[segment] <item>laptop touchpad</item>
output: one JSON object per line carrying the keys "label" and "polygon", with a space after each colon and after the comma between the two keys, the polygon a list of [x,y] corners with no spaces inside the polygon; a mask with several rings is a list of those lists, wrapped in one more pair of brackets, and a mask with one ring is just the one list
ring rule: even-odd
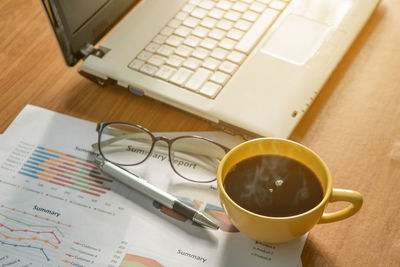
{"label": "laptop touchpad", "polygon": [[303,65],[315,54],[323,43],[326,36],[329,31],[329,26],[320,22],[306,18],[306,17],[290,14],[285,19],[266,41],[262,47],[261,52],[266,53],[270,55],[298,65]]}

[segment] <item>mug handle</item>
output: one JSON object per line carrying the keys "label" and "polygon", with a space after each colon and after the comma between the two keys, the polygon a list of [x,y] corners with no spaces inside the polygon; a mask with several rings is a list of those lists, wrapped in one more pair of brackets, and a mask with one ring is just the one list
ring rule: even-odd
{"label": "mug handle", "polygon": [[344,201],[350,202],[352,204],[341,210],[329,213],[323,213],[318,223],[320,224],[333,222],[345,219],[353,215],[361,208],[363,201],[363,197],[359,192],[351,190],[337,189],[333,188],[329,202]]}

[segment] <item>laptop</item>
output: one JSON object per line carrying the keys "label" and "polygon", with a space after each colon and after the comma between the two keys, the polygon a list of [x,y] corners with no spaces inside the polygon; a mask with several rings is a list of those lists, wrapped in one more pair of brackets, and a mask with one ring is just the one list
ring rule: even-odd
{"label": "laptop", "polygon": [[150,97],[201,117],[228,131],[248,137],[265,136],[285,138],[289,136],[318,93],[377,5],[378,0],[141,0],[42,0],[43,4],[67,65],[72,66],[79,62],[78,73],[101,85],[114,84],[125,88],[135,94]]}

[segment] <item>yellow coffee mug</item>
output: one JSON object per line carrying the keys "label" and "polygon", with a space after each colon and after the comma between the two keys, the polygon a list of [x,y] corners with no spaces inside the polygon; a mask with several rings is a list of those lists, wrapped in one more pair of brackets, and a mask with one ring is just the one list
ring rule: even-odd
{"label": "yellow coffee mug", "polygon": [[[310,231],[313,226],[318,223],[327,223],[345,219],[353,215],[361,208],[363,200],[361,194],[353,190],[333,189],[331,175],[326,165],[318,155],[308,148],[298,143],[286,139],[272,138],[258,138],[242,143],[235,147],[226,154],[220,163],[218,170],[217,178],[219,197],[223,208],[233,225],[243,233],[260,242],[273,243],[285,242],[296,238]],[[302,163],[312,170],[319,179],[323,189],[323,199],[317,206],[303,213],[297,215],[286,217],[270,217],[257,214],[243,208],[234,202],[226,192],[223,185],[227,174],[236,164],[246,159],[258,155],[279,155],[294,159]],[[324,213],[325,208],[329,202],[334,202],[336,201],[343,201],[350,202],[350,205],[341,210],[329,213]]]}

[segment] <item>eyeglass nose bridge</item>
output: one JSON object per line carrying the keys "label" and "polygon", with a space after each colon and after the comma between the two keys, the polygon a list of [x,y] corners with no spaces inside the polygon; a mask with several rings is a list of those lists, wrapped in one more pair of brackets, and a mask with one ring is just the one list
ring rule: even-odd
{"label": "eyeglass nose bridge", "polygon": [[155,144],[159,141],[163,141],[165,142],[168,149],[168,153],[169,155],[170,151],[172,140],[164,136],[153,136],[153,138],[152,151],[157,144]]}
{"label": "eyeglass nose bridge", "polygon": [[[152,149],[150,150],[154,151],[154,149],[157,145],[156,143],[159,141],[164,141],[166,144],[167,151],[168,157],[168,161],[169,161],[172,168],[177,174],[181,176],[175,169],[172,163],[171,154],[171,146],[172,140],[164,136],[153,136],[153,140]],[[150,157],[150,154],[149,155]]]}
{"label": "eyeglass nose bridge", "polygon": [[171,142],[171,141],[172,140],[164,136],[155,136],[153,142],[154,144],[159,141],[163,141],[167,143],[169,146]]}

